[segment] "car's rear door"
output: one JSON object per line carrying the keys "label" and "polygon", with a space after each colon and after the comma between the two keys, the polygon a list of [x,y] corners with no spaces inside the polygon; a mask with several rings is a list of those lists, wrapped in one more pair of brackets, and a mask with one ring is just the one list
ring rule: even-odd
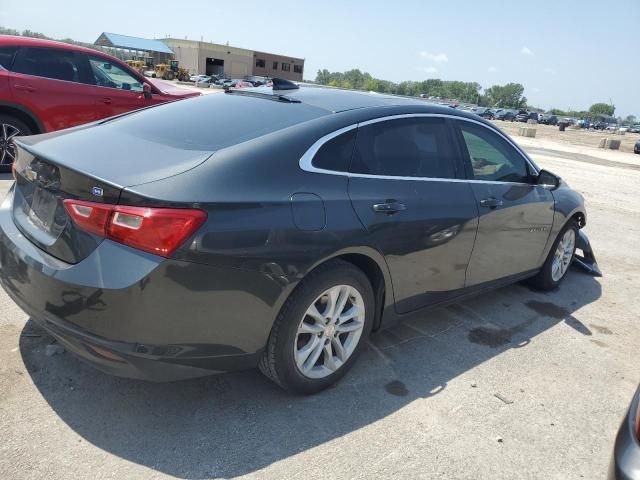
{"label": "car's rear door", "polygon": [[458,294],[465,284],[465,273],[473,246],[477,224],[477,205],[470,185],[462,179],[463,171],[447,118],[421,115],[409,115],[377,120],[360,124],[350,171],[349,188],[350,199],[359,218],[368,231],[375,246],[383,253],[391,272],[397,311],[403,313],[446,300]]}
{"label": "car's rear door", "polygon": [[35,113],[48,131],[66,128],[96,120],[94,104],[94,87],[85,83],[88,72],[77,52],[65,49],[33,47],[22,47],[17,52],[12,68],[13,73],[10,78],[10,84],[15,101]]}
{"label": "car's rear door", "polygon": [[530,271],[541,266],[543,253],[553,221],[554,211],[554,200],[550,190],[535,184],[536,171],[523,155],[504,137],[486,125],[468,120],[456,120],[456,127],[459,140],[463,147],[466,170],[480,213],[477,237],[467,272],[467,287]]}
{"label": "car's rear door", "polygon": [[153,103],[145,99],[143,92],[143,81],[118,64],[102,56],[89,54],[87,56],[96,91],[95,104],[96,113],[98,118],[104,118],[145,107]]}

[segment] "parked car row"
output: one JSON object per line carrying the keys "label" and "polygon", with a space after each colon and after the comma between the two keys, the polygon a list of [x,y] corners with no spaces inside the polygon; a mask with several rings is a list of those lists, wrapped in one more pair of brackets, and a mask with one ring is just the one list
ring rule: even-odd
{"label": "parked car row", "polygon": [[269,79],[263,77],[251,76],[241,79],[230,79],[222,75],[194,75],[190,77],[190,81],[194,82],[196,86],[213,88],[217,87],[228,88],[248,88],[268,85]]}

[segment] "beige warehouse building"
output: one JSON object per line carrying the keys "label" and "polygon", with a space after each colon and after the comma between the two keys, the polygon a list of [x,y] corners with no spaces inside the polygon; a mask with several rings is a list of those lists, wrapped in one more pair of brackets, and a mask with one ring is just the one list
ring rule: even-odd
{"label": "beige warehouse building", "polygon": [[230,46],[198,41],[167,38],[162,40],[173,52],[181,67],[188,69],[191,74],[224,75],[230,78],[240,78],[253,75],[283,78],[296,81],[302,81],[304,72],[304,59],[244,49]]}

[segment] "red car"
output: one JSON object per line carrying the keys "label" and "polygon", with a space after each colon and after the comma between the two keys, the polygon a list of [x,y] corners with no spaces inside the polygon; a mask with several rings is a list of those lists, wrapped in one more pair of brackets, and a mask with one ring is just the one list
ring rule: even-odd
{"label": "red car", "polygon": [[82,124],[152,105],[200,95],[200,93],[178,88],[167,82],[146,78],[123,62],[109,55],[90,49],[54,41],[14,36],[0,36],[0,168],[9,169],[16,152],[11,139],[15,136],[49,132]]}

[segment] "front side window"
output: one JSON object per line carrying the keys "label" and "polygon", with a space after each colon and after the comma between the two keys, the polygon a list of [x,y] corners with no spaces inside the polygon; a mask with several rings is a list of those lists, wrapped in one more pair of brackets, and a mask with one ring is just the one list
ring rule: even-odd
{"label": "front side window", "polygon": [[288,63],[284,63],[283,61],[282,66],[282,71],[290,71],[290,64]]}
{"label": "front side window", "polygon": [[13,62],[14,55],[17,49],[16,47],[6,46],[8,47],[0,47],[0,67],[6,70],[10,70]]}
{"label": "front side window", "polygon": [[358,131],[351,171],[357,173],[385,176],[436,178],[456,178],[456,158],[454,145],[445,119],[439,118],[416,117],[383,121],[360,127]]}
{"label": "front side window", "polygon": [[119,66],[103,58],[95,56],[89,56],[90,65],[95,84],[97,86],[137,92],[143,92],[143,87],[142,83],[128,72]]}
{"label": "front side window", "polygon": [[529,179],[529,173],[525,158],[498,135],[485,127],[468,122],[458,122],[468,153],[468,159],[474,179],[478,180],[523,183],[527,183]]}
{"label": "front side window", "polygon": [[356,128],[337,136],[325,143],[318,151],[313,158],[312,165],[317,168],[334,171],[347,172],[350,164],[356,137]]}
{"label": "front side window", "polygon": [[12,70],[17,73],[19,73],[52,79],[74,82],[79,82],[79,71],[76,54],[72,51],[61,50],[48,48],[23,48],[17,55]]}

